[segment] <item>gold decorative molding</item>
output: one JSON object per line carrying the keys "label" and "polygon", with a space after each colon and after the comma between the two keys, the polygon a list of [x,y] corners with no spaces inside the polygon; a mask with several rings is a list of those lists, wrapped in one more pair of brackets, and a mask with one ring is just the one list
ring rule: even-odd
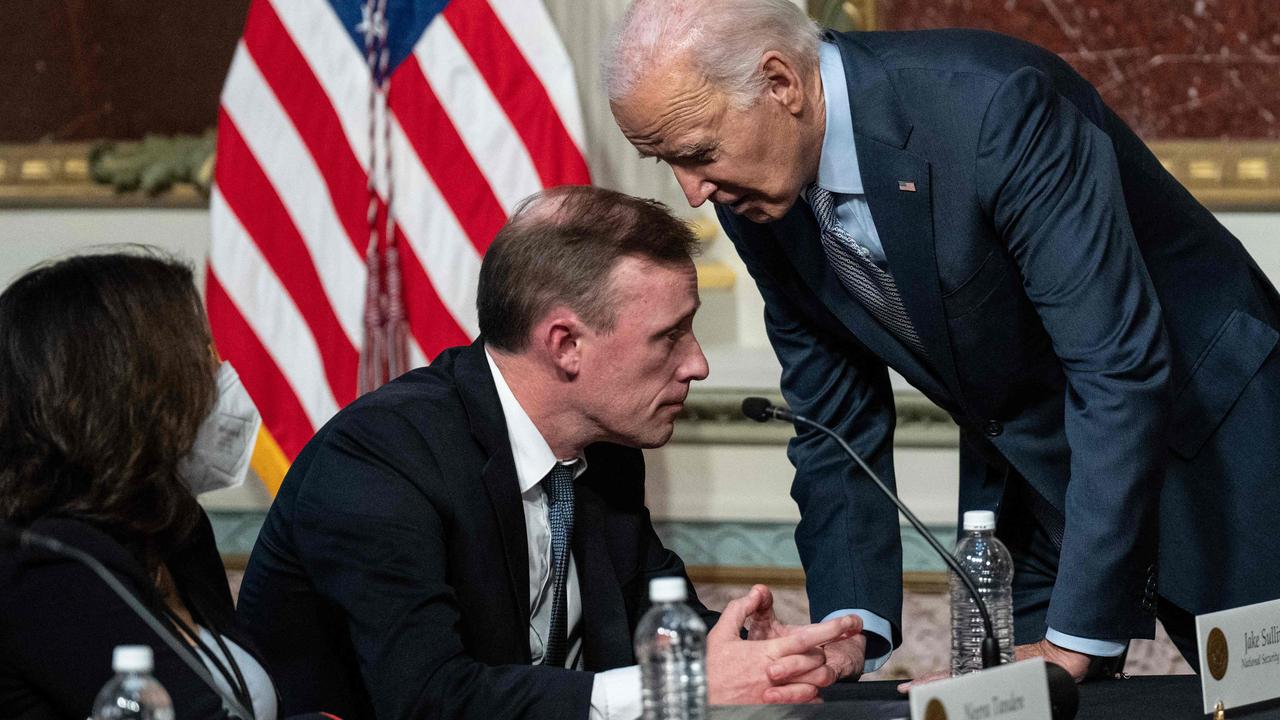
{"label": "gold decorative molding", "polygon": [[[761,583],[776,587],[804,587],[805,575],[802,568],[767,566],[745,566],[689,565],[686,570],[690,580],[697,584],[751,585]],[[947,571],[903,571],[903,586],[906,591],[923,594],[943,594],[949,592],[949,579]]]}
{"label": "gold decorative molding", "polygon": [[[691,391],[675,429],[672,443],[686,444],[785,445],[795,433],[792,426],[785,423],[759,423],[746,418],[741,414],[741,402],[745,395],[767,395],[772,402],[782,404],[782,398],[777,393],[755,389],[707,389],[694,386]],[[959,443],[959,431],[948,414],[917,392],[894,393],[897,418],[894,440],[897,447],[934,448],[956,448]]]}
{"label": "gold decorative molding", "polygon": [[689,224],[692,229],[695,236],[699,242],[705,245],[709,245],[722,235],[722,231],[718,222],[710,219],[703,218],[690,221]]}
{"label": "gold decorative molding", "polygon": [[154,197],[165,193],[175,187],[191,186],[206,196],[212,185],[217,131],[211,128],[201,135],[147,136],[140,141],[98,143],[91,151],[89,157],[89,172],[94,181],[111,185],[119,192],[139,191],[148,196]]}
{"label": "gold decorative molding", "polygon": [[877,26],[876,0],[808,0],[808,14],[822,26],[843,32],[854,30],[876,30]]}
{"label": "gold decorative molding", "polygon": [[700,291],[715,290],[732,290],[736,281],[736,273],[728,264],[718,261],[698,261],[696,265],[698,287]]}
{"label": "gold decorative molding", "polygon": [[118,192],[114,187],[94,182],[90,170],[90,156],[96,144],[88,142],[76,143],[0,144],[0,208],[73,207],[203,207],[208,201],[191,187],[177,187],[161,196],[155,197],[135,192]]}
{"label": "gold decorative molding", "polygon": [[[699,259],[696,264],[698,287],[700,291],[714,290],[723,291],[732,290],[736,282],[736,272],[731,266],[721,261],[705,259]],[[700,218],[689,222],[695,236],[704,247],[712,245],[723,234],[718,222],[708,218]]]}
{"label": "gold decorative molding", "polygon": [[1172,174],[1201,202],[1212,210],[1242,209],[1247,210],[1280,209],[1280,141],[1151,141],[1149,147],[1165,168]]}
{"label": "gold decorative molding", "polygon": [[[690,580],[697,584],[720,584],[747,585],[761,583],[777,587],[805,587],[805,575],[803,569],[794,567],[758,566],[691,565],[686,568]],[[903,586],[906,591],[927,594],[941,594],[949,592],[949,579],[946,571],[903,571]],[[222,556],[224,567],[229,570],[242,572],[247,568],[248,554],[230,553]]]}
{"label": "gold decorative molding", "polygon": [[[0,144],[0,207],[201,207],[208,204],[198,185],[207,184],[211,169],[212,137],[180,139],[157,138],[136,143],[105,144],[96,142]],[[1149,141],[1148,145],[1161,162],[1198,200],[1212,210],[1280,211],[1280,141],[1258,140],[1223,141],[1209,140]],[[735,280],[731,267],[709,260],[700,269],[700,282],[705,289],[731,289]],[[694,225],[700,239],[709,243],[719,234],[713,223],[706,221]],[[140,186],[158,194],[153,195],[133,189]],[[95,182],[94,174],[109,173]],[[175,168],[182,169],[170,178]]]}

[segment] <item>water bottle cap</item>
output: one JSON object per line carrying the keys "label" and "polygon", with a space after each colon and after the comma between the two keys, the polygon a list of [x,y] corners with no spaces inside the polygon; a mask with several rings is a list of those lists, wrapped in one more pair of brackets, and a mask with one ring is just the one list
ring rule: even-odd
{"label": "water bottle cap", "polygon": [[975,511],[966,511],[963,516],[963,530],[968,531],[993,530],[996,526],[996,517],[994,511],[984,510],[979,510]]}
{"label": "water bottle cap", "polygon": [[649,592],[651,602],[684,602],[687,598],[687,591],[685,579],[681,577],[661,577],[650,580]]}
{"label": "water bottle cap", "polygon": [[141,645],[123,645],[114,647],[112,665],[113,671],[117,673],[128,672],[150,672],[153,668],[153,651],[149,646]]}

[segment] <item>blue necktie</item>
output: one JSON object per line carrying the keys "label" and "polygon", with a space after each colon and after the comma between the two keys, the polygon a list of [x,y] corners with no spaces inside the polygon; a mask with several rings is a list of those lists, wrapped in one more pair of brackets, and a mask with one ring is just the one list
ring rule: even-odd
{"label": "blue necktie", "polygon": [[840,224],[836,215],[831,193],[815,184],[806,188],[805,195],[821,228],[821,238],[825,253],[845,288],[873,317],[918,354],[924,355],[923,346],[903,304],[893,277],[871,259],[869,250],[858,243]]}
{"label": "blue necktie", "polygon": [[567,634],[567,584],[574,519],[574,464],[557,463],[543,482],[549,501],[549,521],[551,532],[553,587],[551,621],[543,659],[543,665],[563,667],[568,649]]}

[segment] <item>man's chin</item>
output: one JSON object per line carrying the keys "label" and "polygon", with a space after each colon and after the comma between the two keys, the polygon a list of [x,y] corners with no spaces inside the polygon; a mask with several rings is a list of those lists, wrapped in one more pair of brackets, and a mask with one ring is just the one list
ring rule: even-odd
{"label": "man's chin", "polygon": [[751,208],[742,214],[742,216],[755,223],[759,224],[768,223],[778,219],[766,209],[760,208]]}
{"label": "man's chin", "polygon": [[660,430],[649,433],[644,437],[635,439],[633,446],[645,449],[653,449],[661,447],[667,444],[673,435],[674,427],[674,423],[667,425]]}
{"label": "man's chin", "polygon": [[754,223],[761,224],[773,222],[784,217],[795,203],[795,198],[786,203],[771,203],[760,205],[749,205],[737,213]]}

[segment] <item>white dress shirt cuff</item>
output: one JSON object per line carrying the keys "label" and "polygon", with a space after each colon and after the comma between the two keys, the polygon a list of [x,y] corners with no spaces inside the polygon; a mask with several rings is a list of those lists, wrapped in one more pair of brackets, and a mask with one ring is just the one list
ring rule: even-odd
{"label": "white dress shirt cuff", "polygon": [[823,622],[848,615],[858,615],[863,621],[863,634],[867,636],[865,664],[863,670],[864,674],[874,672],[882,667],[892,655],[892,628],[889,622],[875,613],[859,609],[844,609],[831,612],[823,618]]}
{"label": "white dress shirt cuff", "polygon": [[1127,648],[1127,643],[1111,640],[1104,640],[1087,638],[1065,634],[1049,628],[1046,634],[1045,639],[1057,646],[1077,652],[1099,657],[1117,657]]}
{"label": "white dress shirt cuff", "polygon": [[595,675],[590,702],[590,720],[635,720],[641,716],[641,677],[639,665],[599,672]]}

